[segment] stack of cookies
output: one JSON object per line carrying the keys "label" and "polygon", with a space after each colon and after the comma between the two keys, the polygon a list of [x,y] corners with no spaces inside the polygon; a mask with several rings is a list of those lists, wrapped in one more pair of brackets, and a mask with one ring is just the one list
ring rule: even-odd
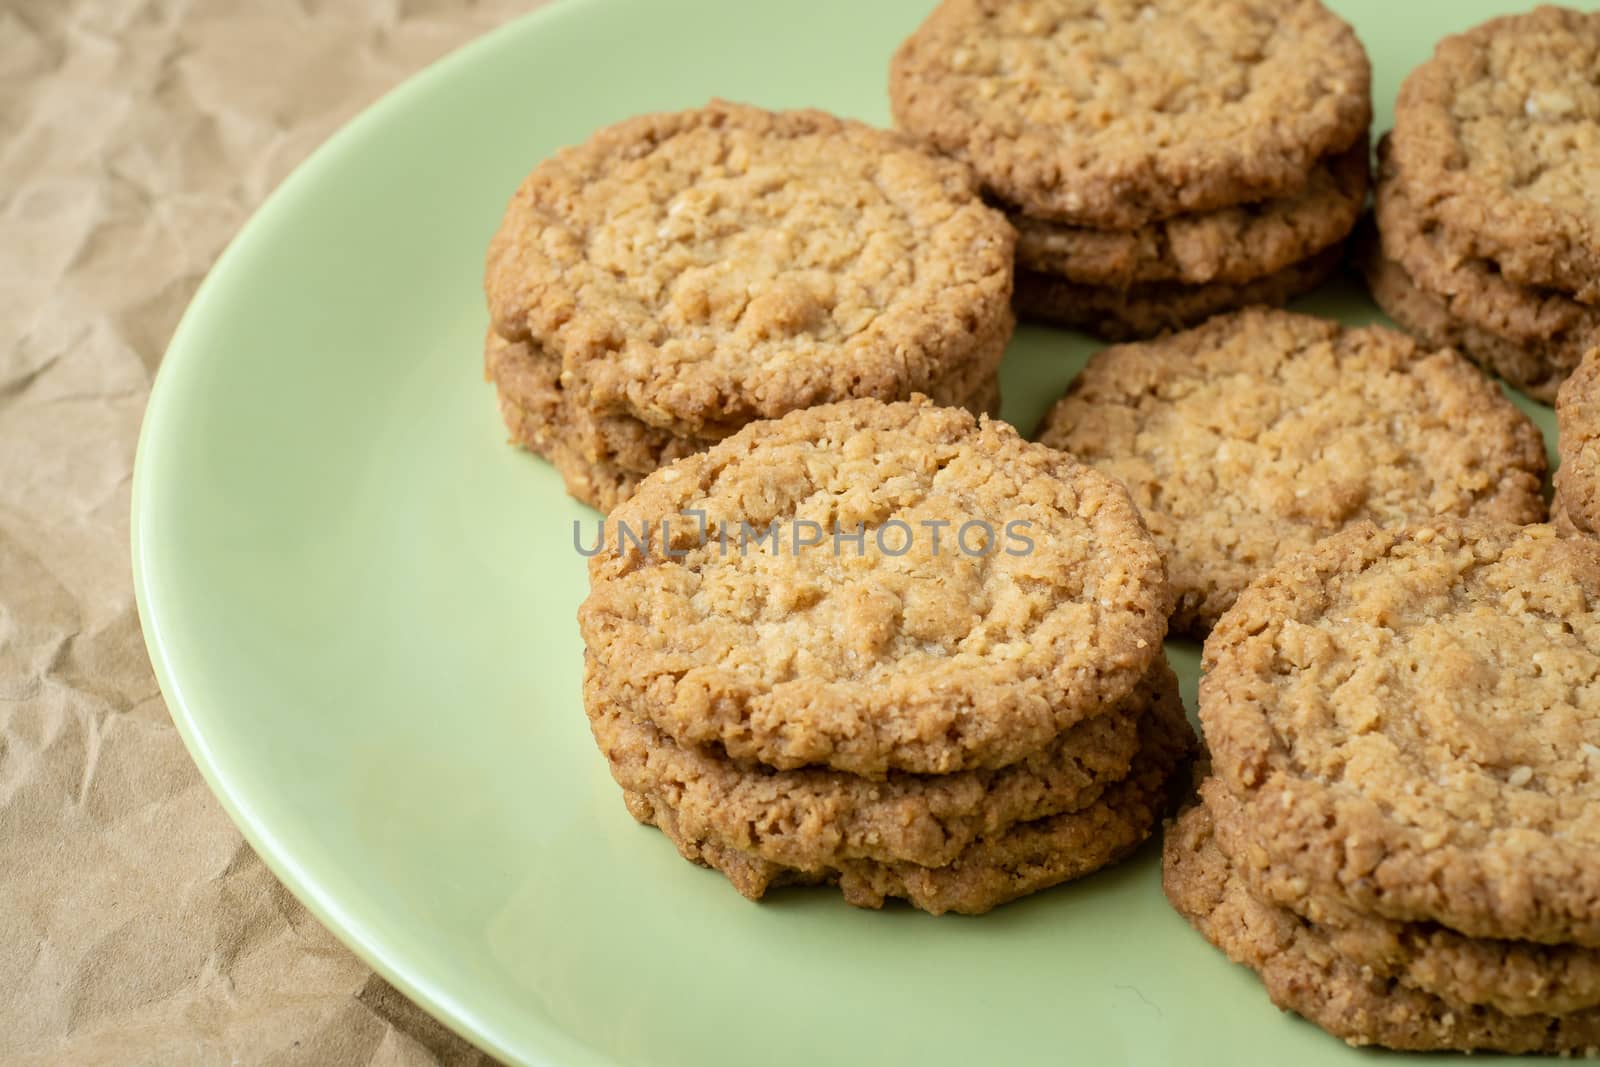
{"label": "stack of cookies", "polygon": [[1369,166],[1370,68],[1364,49],[1349,27],[1315,0],[1238,0],[1224,5],[1174,0],[945,0],[896,53],[889,84],[896,123],[937,150],[972,164],[991,199],[1004,208],[1018,230],[1016,301],[1020,313],[1120,339],[1150,335],[1250,304],[1281,304],[1317,285],[1339,265],[1342,244],[1365,206]]}
{"label": "stack of cookies", "polygon": [[1393,319],[1432,345],[1456,347],[1520,390],[1548,403],[1585,352],[1600,344],[1600,83],[1600,14],[1545,7],[1528,14],[1498,19],[1441,42],[1433,57],[1408,76],[1396,104],[1395,125],[1381,152],[1376,211],[1378,238],[1363,256],[1372,295]]}
{"label": "stack of cookies", "polygon": [[1400,332],[1377,326],[1349,329],[1333,321],[1281,310],[1255,309],[1214,318],[1202,326],[1155,340],[1115,346],[1096,354],[1043,421],[1039,438],[1124,483],[1164,555],[1174,598],[1173,630],[1203,638],[1250,582],[1277,562],[1346,527],[1364,522],[1397,525],[1443,515],[1526,524],[1544,521],[1545,447],[1539,430],[1479,369],[1450,349],[1431,351]]}
{"label": "stack of cookies", "polygon": [[629,119],[538,165],[516,193],[489,250],[485,284],[492,318],[484,359],[514,441],[552,460],[573,496],[605,511],[628,497],[648,473],[757,421],[816,404],[856,397],[898,400],[919,393],[980,412],[997,410],[997,368],[1014,324],[1010,307],[1014,234],[1003,215],[985,205],[965,165],[930,157],[904,137],[813,111],[775,112],[715,102],[701,109]]}
{"label": "stack of cookies", "polygon": [[1159,553],[1119,484],[1055,450],[1026,442],[1009,426],[919,398],[910,402],[851,401],[816,407],[746,429],[645,479],[634,496],[610,514],[579,619],[586,647],[585,704],[594,735],[636,819],[659,826],[687,859],[719,870],[747,898],[787,884],[836,884],[851,904],[876,908],[892,896],[931,912],[976,913],[1107,865],[1138,847],[1160,819],[1194,740],[1161,648],[1170,602]]}
{"label": "stack of cookies", "polygon": [[1566,1053],[1600,1048],[1600,809],[1593,787],[1600,770],[1600,541],[1558,537],[1551,527],[1437,520],[1404,528],[1355,527],[1280,565],[1249,588],[1219,623],[1205,647],[1199,711],[1214,765],[1197,804],[1168,829],[1163,880],[1171,903],[1218,948],[1259,973],[1274,1001],[1353,1043],[1404,1048]]}

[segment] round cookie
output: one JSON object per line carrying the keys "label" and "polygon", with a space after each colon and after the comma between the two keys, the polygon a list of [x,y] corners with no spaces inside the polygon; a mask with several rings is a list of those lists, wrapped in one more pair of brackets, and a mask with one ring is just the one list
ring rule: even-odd
{"label": "round cookie", "polygon": [[[486,377],[496,385],[501,413],[512,442],[548,459],[563,479],[568,494],[605,513],[629,497],[646,475],[686,455],[701,451],[715,443],[707,438],[680,437],[625,415],[590,416],[580,410],[560,385],[559,364],[525,342],[508,342],[490,330],[485,347]],[[954,389],[941,386],[938,402],[960,406],[979,414],[998,415],[1000,403],[998,379],[992,368],[985,376],[970,374],[957,386],[973,388],[971,395],[959,396]],[[982,360],[998,365],[1001,348]]]}
{"label": "round cookie", "polygon": [[1361,138],[1352,148],[1315,166],[1304,188],[1291,197],[1234,205],[1207,212],[1181,215],[1126,231],[1071,226],[1014,213],[1010,219],[1018,231],[1017,262],[1021,268],[1079,284],[1121,289],[1135,284],[1169,282],[1196,285],[1215,283],[1246,283],[1288,267],[1346,238],[1366,205],[1370,146]]}
{"label": "round cookie", "polygon": [[973,915],[1101,869],[1129,855],[1146,840],[1172,805],[1173,782],[1186,778],[1180,771],[1194,749],[1194,735],[1179,703],[1163,701],[1139,721],[1140,749],[1127,776],[1108,787],[1098,801],[1078,810],[1015,825],[996,836],[973,840],[947,865],[931,867],[908,863],[855,859],[809,868],[785,868],[711,838],[688,835],[678,824],[673,809],[659,797],[625,792],[625,803],[637,820],[658,826],[688,860],[720,871],[747,899],[760,900],[770,889],[790,885],[837,884],[850,905],[880,909],[888,898],[904,899],[917,908],[935,914],[950,912]]}
{"label": "round cookie", "polygon": [[590,559],[591,593],[578,613],[596,694],[686,745],[720,744],[734,759],[753,759],[781,769],[817,764],[875,777],[894,769],[931,774],[1010,764],[1041,748],[1074,723],[1118,706],[1158,657],[1170,603],[1159,554],[1122,486],[1059,452],[1026,442],[1009,425],[920,401],[886,404],[866,399],[813,408],[753,427],[650,477],[612,518],[615,526],[656,531],[653,551],[628,541]]}
{"label": "round cookie", "polygon": [[1213,945],[1260,976],[1274,1005],[1296,1013],[1352,1045],[1378,1045],[1400,1050],[1495,1050],[1514,1053],[1583,1053],[1600,1048],[1600,1010],[1558,1015],[1511,1015],[1489,1007],[1463,1007],[1375,975],[1340,955],[1318,929],[1286,909],[1258,900],[1216,843],[1207,809],[1198,804],[1182,813],[1167,829],[1163,847],[1163,888],[1171,905]]}
{"label": "round cookie", "polygon": [[[1458,1006],[1485,1005],[1513,1015],[1564,1014],[1600,1006],[1600,950],[1572,945],[1545,945],[1522,941],[1471,938],[1436,924],[1399,922],[1322,905],[1307,918],[1337,953],[1357,965]],[[1252,855],[1260,854],[1238,802],[1219,780],[1211,777],[1200,785],[1200,797],[1213,824],[1217,843],[1247,887],[1251,886]]]}
{"label": "round cookie", "polygon": [[899,48],[891,63],[890,96],[896,123],[939,150],[972,164],[990,193],[1029,216],[1106,229],[1131,229],[1177,215],[1296,195],[1319,160],[1344,150],[1364,135],[1370,120],[1370,65],[1351,29],[1315,0],[1237,0],[1196,4],[1182,0],[1093,0],[1070,4],[1037,0],[945,0]]}
{"label": "round cookie", "polygon": [[927,156],[905,137],[813,111],[773,112],[716,101],[703,109],[628,119],[539,164],[519,188],[489,249],[485,285],[495,330],[512,341],[532,340],[561,361],[563,384],[591,414],[623,413],[681,435],[722,436],[750,421],[829,401],[862,396],[891,400],[929,392],[1008,321],[1014,234],[1002,214],[984,205],[965,166]]}
{"label": "round cookie", "polygon": [[1442,300],[1417,286],[1403,267],[1383,254],[1377,234],[1358,231],[1356,256],[1373,300],[1395,323],[1429,347],[1455,349],[1517,389],[1544,403],[1553,403],[1561,383],[1571,371],[1570,355],[1563,350],[1552,351],[1540,345],[1521,345],[1480,328],[1456,316]]}
{"label": "round cookie", "polygon": [[1511,384],[1521,387],[1525,383],[1545,393],[1577,364],[1583,353],[1600,344],[1600,308],[1590,307],[1551,290],[1539,290],[1511,283],[1489,262],[1454,255],[1440,238],[1440,229],[1423,215],[1385,145],[1380,147],[1380,173],[1374,210],[1384,256],[1401,265],[1414,286],[1441,301],[1447,315],[1470,327],[1503,339],[1536,362],[1525,371],[1514,363],[1507,368],[1518,372]]}
{"label": "round cookie", "polygon": [[1257,882],[1265,896],[1302,914],[1341,908],[1409,922],[1438,922],[1470,936],[1600,946],[1600,807],[1591,784],[1600,764],[1600,542],[1558,536],[1552,528],[1438,519],[1402,529],[1356,526],[1280,564],[1250,586],[1215,628],[1204,649],[1199,711],[1216,773],[1240,800],[1260,851]]}
{"label": "round cookie", "polygon": [[[681,836],[711,838],[780,866],[810,868],[856,858],[934,866],[950,863],[973,840],[998,834],[1016,824],[1083,808],[1097,801],[1108,785],[1125,776],[1137,751],[1139,717],[1182,710],[1175,677],[1162,659],[1121,708],[1080,722],[1038,752],[1004,768],[931,776],[896,773],[879,782],[817,767],[780,771],[736,763],[705,749],[678,746],[649,724],[639,723],[603,701],[586,700],[591,728],[618,784],[627,792],[666,797]],[[1167,706],[1162,713],[1151,709],[1159,700]]]}
{"label": "round cookie", "polygon": [[1196,325],[1215,315],[1247,306],[1280,306],[1316,288],[1337,270],[1342,260],[1342,246],[1331,247],[1280,270],[1248,282],[1187,285],[1172,283],[1142,283],[1123,289],[1075,284],[1061,277],[1017,270],[1015,305],[1020,316],[1081,330],[1111,341],[1135,340]]}
{"label": "round cookie", "polygon": [[1495,19],[1439,43],[1433,57],[1407,76],[1396,103],[1393,150],[1423,213],[1436,220],[1458,256],[1491,260],[1512,283],[1561,288],[1588,304],[1600,303],[1600,195],[1593,180],[1600,167],[1600,15],[1546,6],[1529,13]]}
{"label": "round cookie", "polygon": [[1540,431],[1475,368],[1451,351],[1429,352],[1404,335],[1378,326],[1349,330],[1332,321],[1284,311],[1251,309],[1154,341],[1108,348],[1094,356],[1042,422],[1038,438],[1119,480],[1127,487],[1164,555],[1175,604],[1171,629],[1203,636],[1251,580],[1280,560],[1349,525],[1370,520],[1390,525],[1444,514],[1519,522],[1543,521],[1545,453]]}
{"label": "round cookie", "polygon": [[1600,343],[1587,354],[1561,389],[1557,401],[1559,467],[1554,477],[1557,500],[1566,520],[1574,530],[1592,535],[1600,532]]}

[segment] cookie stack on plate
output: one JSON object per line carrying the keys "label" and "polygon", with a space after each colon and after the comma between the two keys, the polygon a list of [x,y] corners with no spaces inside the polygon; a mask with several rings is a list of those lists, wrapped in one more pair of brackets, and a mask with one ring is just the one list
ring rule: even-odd
{"label": "cookie stack on plate", "polygon": [[1103,867],[1138,847],[1160,819],[1194,740],[1161,648],[1170,604],[1159,554],[1121,485],[1054,450],[1022,440],[1009,425],[927,402],[857,400],[814,408],[751,427],[647,477],[633,497],[610,514],[590,562],[591,592],[579,613],[586,649],[585,704],[594,734],[635,818],[659,827],[688,859],[716,869],[752,900],[781,884],[836,884],[851,904],[876,908],[892,896],[931,912],[975,913]]}
{"label": "cookie stack on plate", "polygon": [[1002,215],[985,205],[966,166],[928,156],[905,137],[814,111],[776,112],[715,102],[701,109],[629,119],[538,165],[516,193],[489,250],[485,284],[492,318],[484,359],[514,441],[552,460],[572,495],[604,510],[627,498],[646,474],[758,420],[853,396],[896,401],[920,392],[944,403],[992,412],[998,407],[997,368],[1014,324],[1010,307],[1014,234]]}
{"label": "cookie stack on plate", "polygon": [[1584,353],[1600,344],[1600,96],[1600,14],[1545,7],[1527,14],[1497,19],[1441,42],[1432,58],[1407,76],[1396,105],[1395,125],[1381,152],[1376,214],[1379,237],[1363,258],[1373,296],[1393,319],[1431,344],[1456,347],[1517,388],[1548,403]]}
{"label": "cookie stack on plate", "polygon": [[1396,525],[1443,515],[1524,523],[1544,522],[1545,446],[1539,430],[1477,367],[1450,349],[1431,351],[1399,331],[1379,326],[1349,329],[1331,320],[1274,309],[1249,309],[1164,338],[1110,347],[1094,356],[1040,425],[1039,440],[1068,452],[1125,484],[1163,553],[1174,596],[1173,630],[1202,638],[1250,582],[1277,562],[1340,530],[1363,522]]}
{"label": "cookie stack on plate", "polygon": [[1019,232],[1016,301],[1019,312],[1117,339],[1145,336],[1249,304],[1281,304],[1315,286],[1338,266],[1342,245],[1365,205],[1369,167],[1370,69],[1365,51],[1349,27],[1315,0],[1242,0],[1220,7],[1177,0],[1097,0],[1069,5],[1039,0],[946,0],[898,50],[891,67],[891,98],[897,125],[976,169],[988,195],[1006,210]]}
{"label": "cookie stack on plate", "polygon": [[1351,1042],[1402,1048],[1564,1053],[1600,1048],[1600,742],[1600,541],[1558,537],[1551,527],[1438,520],[1404,528],[1359,527],[1337,535],[1276,568],[1246,590],[1206,642],[1199,710],[1215,774],[1201,785],[1201,803],[1181,815],[1165,839],[1164,883],[1170,901],[1219,949],[1259,973],[1273,1001]]}

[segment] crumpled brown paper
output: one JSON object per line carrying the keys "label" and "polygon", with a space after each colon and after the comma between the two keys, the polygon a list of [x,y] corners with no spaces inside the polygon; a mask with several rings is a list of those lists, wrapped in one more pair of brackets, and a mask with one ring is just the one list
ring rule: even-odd
{"label": "crumpled brown paper", "polygon": [[218,253],[273,185],[344,121],[425,63],[540,2],[536,0],[312,0],[265,4],[239,0],[11,0],[0,7],[0,1063],[417,1064],[483,1062],[483,1057],[406,1001],[323,930],[251,853],[208,792],[171,725],[144,652],[133,600],[128,549],[129,490],[136,435],[153,373],[182,309]]}

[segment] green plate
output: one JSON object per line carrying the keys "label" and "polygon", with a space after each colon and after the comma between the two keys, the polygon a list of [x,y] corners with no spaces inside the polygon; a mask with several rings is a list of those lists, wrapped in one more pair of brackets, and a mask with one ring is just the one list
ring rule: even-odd
{"label": "green plate", "polygon": [[[493,34],[408,82],[327,144],[271,198],[211,272],[172,342],[148,409],[135,472],[133,558],[145,636],[173,717],[207,779],[256,850],[313,912],[386,977],[471,1040],[513,1062],[573,1064],[1054,1063],[1343,1064],[1360,1055],[1271,1006],[1255,978],[1209,947],[1162,903],[1154,847],[1119,868],[975,919],[851,910],[832,892],[787,891],[754,906],[629,818],[589,737],[579,698],[581,647],[573,615],[587,585],[571,529],[594,515],[567,499],[549,466],[508,446],[480,368],[482,253],[515,184],[541,157],[615,119],[727,97],[775,107],[811,105],[886,123],[886,59],[929,7],[928,2],[567,0]],[[1400,79],[1440,37],[1507,8],[1506,3],[1335,3],[1358,26],[1374,60],[1380,129]],[[1094,346],[1068,333],[1023,329],[1003,373],[1008,417],[1028,430]],[[1357,289],[1333,287],[1305,305],[1356,322],[1376,314]],[[1174,648],[1192,708],[1196,657],[1192,646]]]}

